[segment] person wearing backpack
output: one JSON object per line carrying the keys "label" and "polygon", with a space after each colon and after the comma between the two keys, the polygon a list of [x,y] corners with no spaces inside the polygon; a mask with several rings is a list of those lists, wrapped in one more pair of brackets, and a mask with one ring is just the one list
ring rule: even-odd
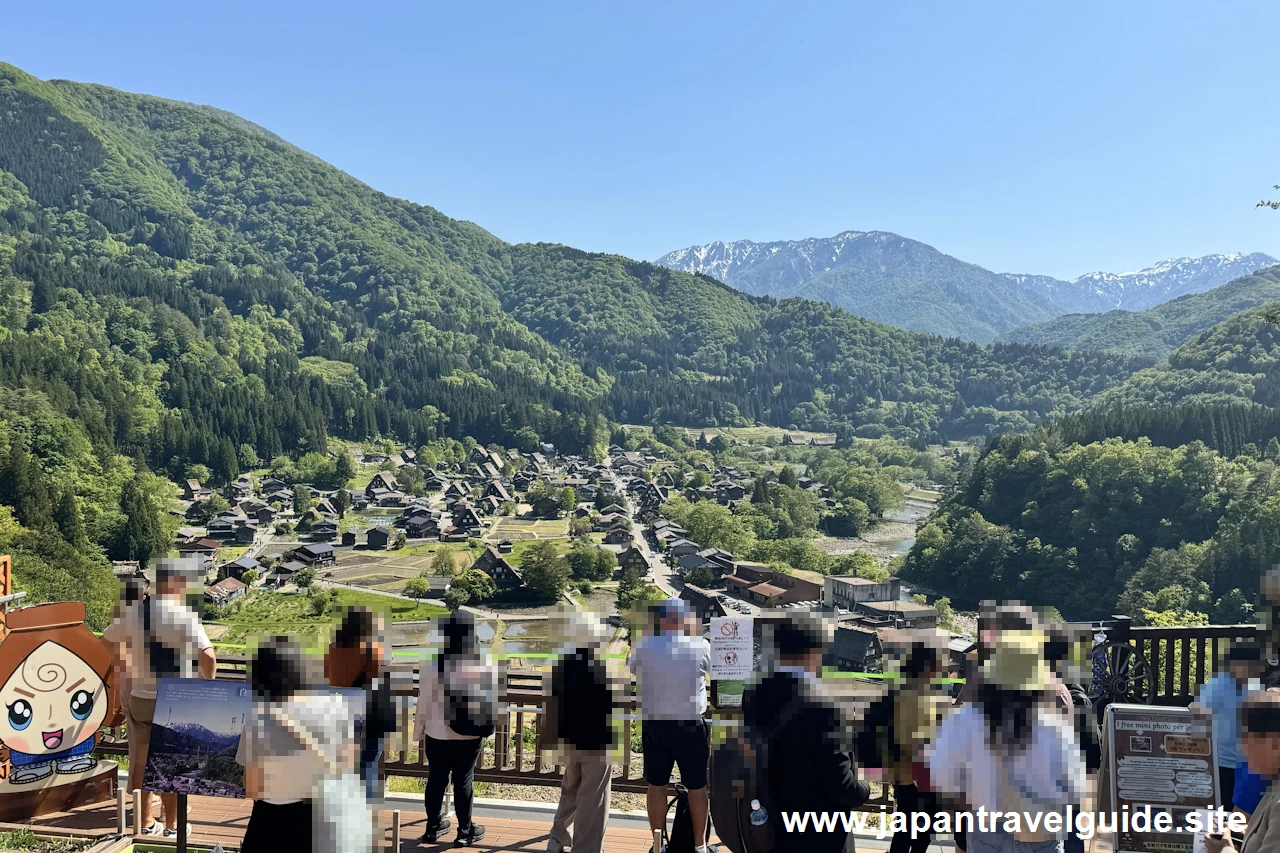
{"label": "person wearing backpack", "polygon": [[[142,790],[157,693],[157,680],[161,678],[193,678],[197,659],[201,677],[212,680],[216,674],[217,660],[210,641],[196,612],[185,604],[184,595],[189,583],[199,575],[200,567],[195,560],[164,558],[157,563],[154,593],[132,603],[116,618],[103,634],[103,639],[113,648],[120,671],[126,674],[130,687],[128,711],[129,790]],[[160,794],[164,818],[163,823],[154,820],[151,796],[143,796],[140,811],[144,834],[173,837],[177,834],[177,794]]]}
{"label": "person wearing backpack", "polygon": [[472,821],[473,783],[475,767],[482,750],[484,738],[495,730],[498,689],[496,668],[490,656],[481,649],[476,636],[474,619],[469,612],[458,610],[443,622],[444,647],[435,661],[424,660],[420,669],[420,687],[415,719],[414,740],[424,744],[429,770],[425,794],[427,825],[422,841],[433,842],[450,829],[451,823],[442,816],[444,792],[452,779],[458,825],[457,846],[469,845],[483,837],[486,829]]}
{"label": "person wearing backpack", "polygon": [[826,694],[819,678],[828,631],[819,617],[799,612],[773,628],[773,642],[777,663],[772,673],[745,691],[742,702],[744,729],[768,733],[768,765],[760,770],[777,814],[768,813],[766,822],[777,822],[772,832],[775,842],[772,853],[838,853],[845,849],[846,833],[810,830],[789,833],[782,827],[781,812],[845,812],[861,806],[871,797],[868,783],[859,779],[858,768],[844,735],[852,729],[832,699]]}

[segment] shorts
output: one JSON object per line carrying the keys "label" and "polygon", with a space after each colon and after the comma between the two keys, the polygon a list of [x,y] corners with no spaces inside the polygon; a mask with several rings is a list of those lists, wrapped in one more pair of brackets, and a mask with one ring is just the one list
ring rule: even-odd
{"label": "shorts", "polygon": [[643,775],[647,783],[654,786],[666,786],[670,781],[673,765],[678,765],[682,783],[689,791],[707,787],[709,752],[709,731],[705,719],[693,720],[645,720],[642,725]]}

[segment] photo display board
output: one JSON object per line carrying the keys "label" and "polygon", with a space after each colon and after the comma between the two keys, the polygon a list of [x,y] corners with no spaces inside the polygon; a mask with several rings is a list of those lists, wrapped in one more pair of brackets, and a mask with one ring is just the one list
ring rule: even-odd
{"label": "photo display board", "polygon": [[1210,716],[1194,717],[1189,709],[1113,703],[1106,710],[1106,732],[1111,788],[1110,810],[1120,813],[1127,805],[1130,815],[1148,805],[1153,816],[1162,811],[1170,813],[1174,830],[1169,832],[1118,831],[1115,849],[1121,853],[1191,853],[1195,836],[1176,829],[1186,825],[1186,813],[1215,808],[1219,802],[1216,750]]}
{"label": "photo display board", "polygon": [[151,791],[237,798],[244,798],[244,770],[235,760],[245,720],[252,707],[251,691],[246,684],[198,679],[166,679],[158,681],[157,697],[143,787]]}

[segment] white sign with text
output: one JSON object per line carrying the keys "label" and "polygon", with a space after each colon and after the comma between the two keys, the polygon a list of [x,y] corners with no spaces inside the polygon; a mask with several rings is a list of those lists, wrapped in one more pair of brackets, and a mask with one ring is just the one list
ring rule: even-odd
{"label": "white sign with text", "polygon": [[732,679],[736,680],[749,678],[753,672],[753,618],[719,617],[711,619],[710,632],[711,654],[711,679]]}

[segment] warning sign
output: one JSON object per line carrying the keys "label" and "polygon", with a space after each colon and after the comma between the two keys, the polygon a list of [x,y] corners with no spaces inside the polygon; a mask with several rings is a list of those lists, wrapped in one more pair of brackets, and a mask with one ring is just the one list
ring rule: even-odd
{"label": "warning sign", "polygon": [[712,619],[710,629],[711,659],[711,678],[716,679],[745,679],[751,677],[753,670],[753,618],[716,617]]}

